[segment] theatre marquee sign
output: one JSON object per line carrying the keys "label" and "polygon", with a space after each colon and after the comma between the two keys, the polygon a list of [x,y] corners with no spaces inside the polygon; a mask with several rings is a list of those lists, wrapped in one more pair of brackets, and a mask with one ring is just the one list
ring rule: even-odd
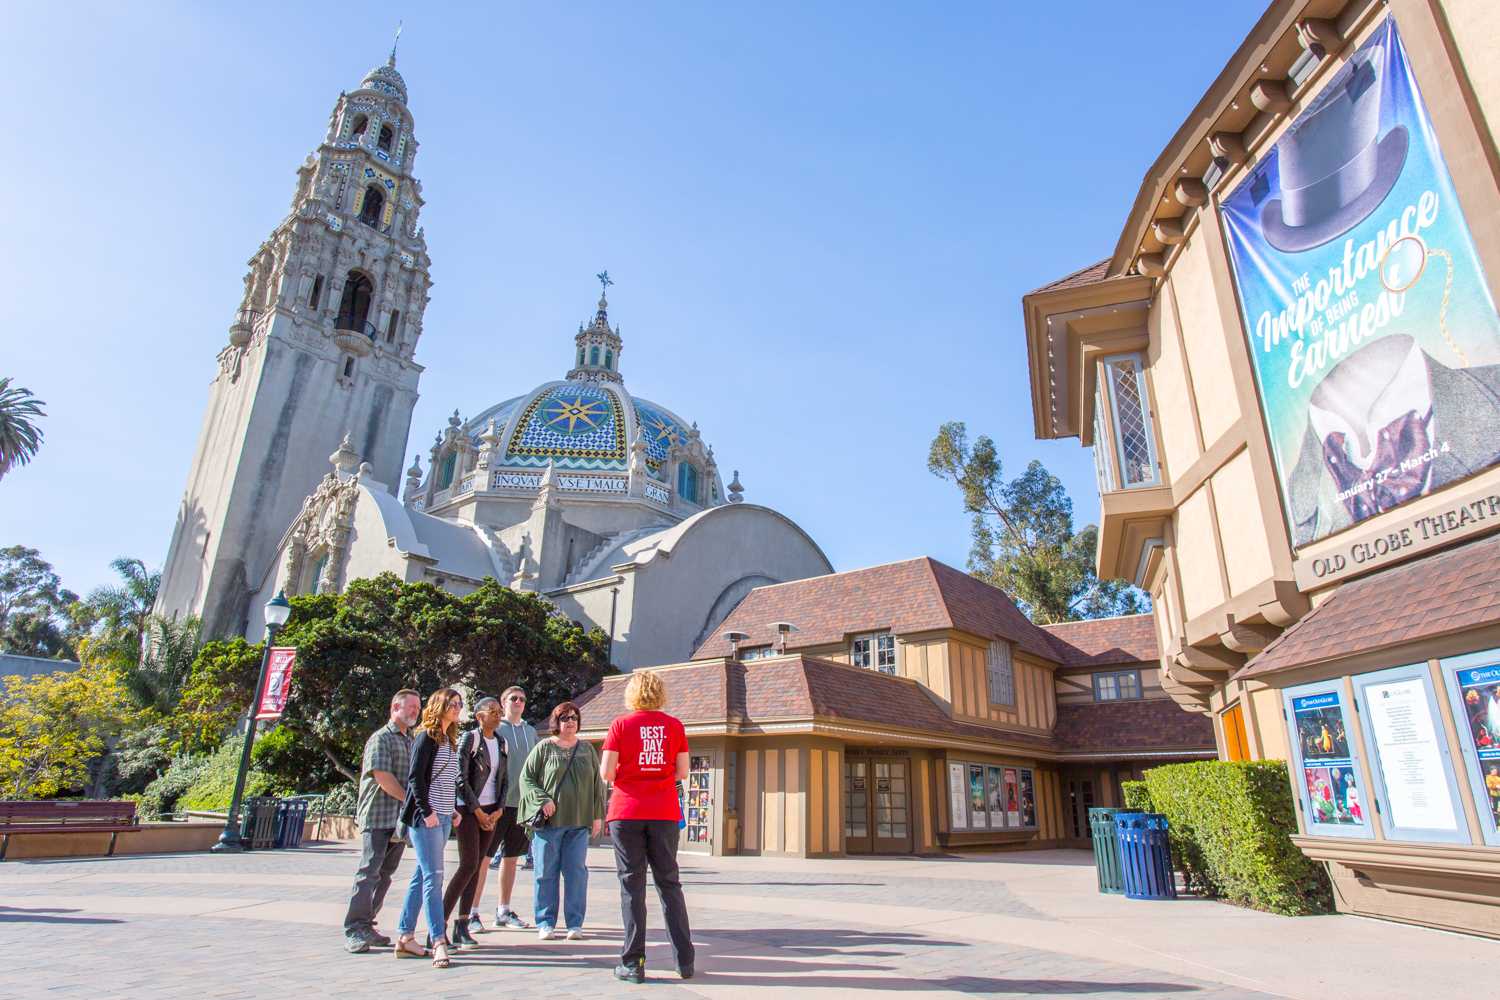
{"label": "theatre marquee sign", "polygon": [[1295,560],[1293,568],[1299,590],[1312,590],[1346,578],[1374,571],[1423,553],[1483,534],[1500,528],[1500,489],[1489,487],[1456,495],[1440,507],[1394,519],[1377,531],[1354,534],[1327,550]]}

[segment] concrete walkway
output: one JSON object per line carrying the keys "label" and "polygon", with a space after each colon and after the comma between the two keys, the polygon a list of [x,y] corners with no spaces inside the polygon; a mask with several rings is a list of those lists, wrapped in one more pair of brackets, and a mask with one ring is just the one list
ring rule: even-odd
{"label": "concrete walkway", "polygon": [[[1153,903],[1097,894],[1090,854],[1074,852],[826,861],[682,856],[698,950],[698,977],[686,983],[676,977],[654,900],[647,986],[618,985],[609,975],[619,940],[618,894],[610,855],[595,850],[590,857],[588,940],[541,943],[529,932],[483,934],[481,951],[459,954],[449,971],[379,955],[344,955],[339,927],[357,854],[346,844],[234,856],[188,855],[0,864],[1,997],[181,997],[362,996],[419,990],[456,996],[546,993],[617,996],[648,989],[726,1000],[787,995],[883,995],[895,991],[927,996],[1229,997],[1394,998],[1468,995],[1500,961],[1498,942],[1349,917],[1281,918],[1200,900]],[[380,925],[393,930],[410,860],[399,873]],[[516,895],[517,908],[530,915],[530,876],[523,871]],[[494,913],[492,881],[484,918]]]}

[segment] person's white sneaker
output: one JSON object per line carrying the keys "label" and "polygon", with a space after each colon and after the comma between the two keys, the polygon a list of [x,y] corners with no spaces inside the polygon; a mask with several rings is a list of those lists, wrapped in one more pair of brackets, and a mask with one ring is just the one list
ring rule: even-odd
{"label": "person's white sneaker", "polygon": [[584,939],[584,932],[579,928],[569,928],[566,932],[566,940],[572,941]]}
{"label": "person's white sneaker", "polygon": [[505,910],[497,909],[495,926],[499,928],[512,929],[530,929],[531,925],[512,910]]}
{"label": "person's white sneaker", "polygon": [[552,940],[557,937],[557,933],[554,928],[546,927],[540,927],[538,930],[538,939],[543,941]]}

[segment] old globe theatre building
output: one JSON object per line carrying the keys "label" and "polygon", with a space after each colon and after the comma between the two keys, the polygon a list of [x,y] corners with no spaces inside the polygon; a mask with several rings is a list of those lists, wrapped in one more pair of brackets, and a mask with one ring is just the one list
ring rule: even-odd
{"label": "old globe theatre building", "polygon": [[1112,256],[1028,294],[1023,301],[1037,436],[1077,438],[1094,449],[1102,504],[1099,575],[1129,578],[1152,594],[1163,691],[1213,721],[1221,756],[1286,759],[1299,808],[1298,847],[1328,866],[1342,910],[1500,935],[1500,550],[1500,315],[1500,176],[1493,123],[1500,114],[1500,7],[1451,0],[1289,0],[1273,3],[1149,171]]}

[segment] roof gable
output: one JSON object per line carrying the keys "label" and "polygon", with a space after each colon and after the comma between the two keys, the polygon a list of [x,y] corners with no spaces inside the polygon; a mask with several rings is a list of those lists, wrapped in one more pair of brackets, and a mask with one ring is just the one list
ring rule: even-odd
{"label": "roof gable", "polygon": [[1160,657],[1154,615],[1143,614],[1061,623],[1041,626],[1050,636],[1062,655],[1064,666],[1097,666],[1130,663],[1156,663]]}

